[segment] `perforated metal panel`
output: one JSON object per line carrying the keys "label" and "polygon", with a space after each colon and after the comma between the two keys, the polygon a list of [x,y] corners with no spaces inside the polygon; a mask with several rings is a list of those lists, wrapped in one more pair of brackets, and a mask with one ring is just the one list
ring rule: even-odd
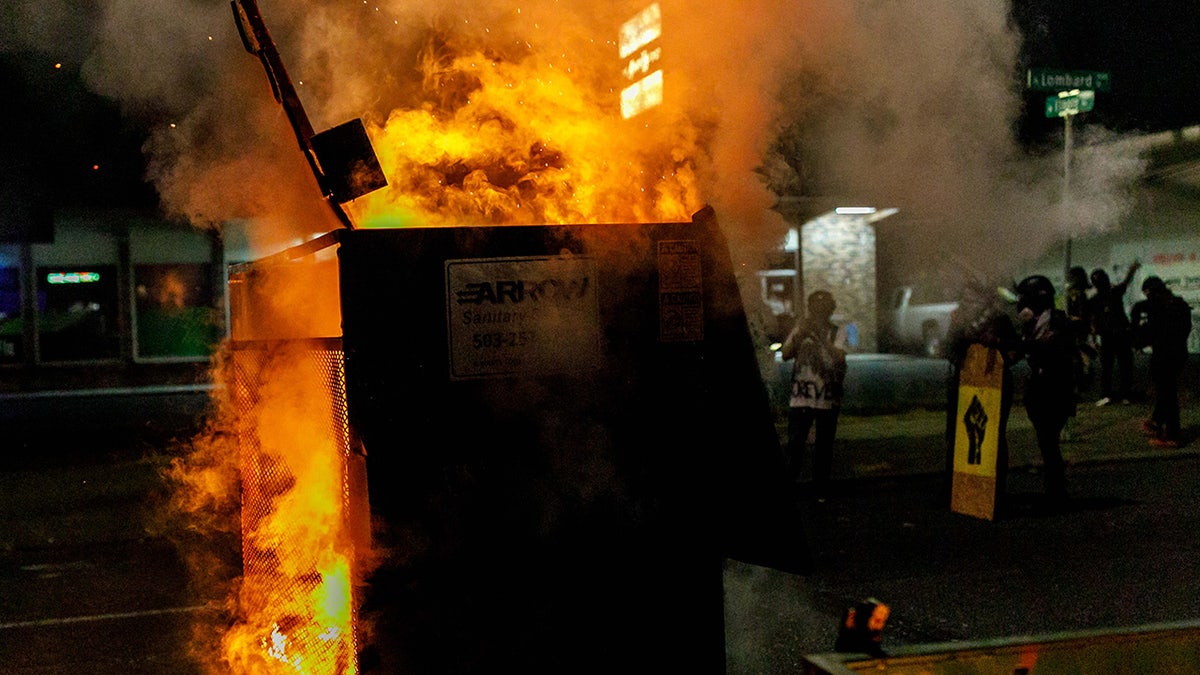
{"label": "perforated metal panel", "polygon": [[243,574],[241,609],[247,623],[256,627],[269,658],[307,673],[356,673],[357,636],[353,575],[357,532],[354,518],[366,519],[364,490],[356,486],[365,471],[360,453],[356,453],[347,414],[343,355],[338,339],[235,343],[233,388],[239,415],[238,437],[241,454]]}
{"label": "perforated metal panel", "polygon": [[[714,220],[707,216],[683,223],[344,230],[230,271],[232,327],[239,350],[245,487],[244,543],[247,588],[239,610],[267,609],[253,639],[284,633],[280,662],[303,648],[324,649],[320,621],[304,622],[325,576],[315,552],[293,542],[321,519],[302,513],[273,520],[296,503],[285,496],[294,484],[323,481],[303,469],[320,455],[340,459],[326,488],[349,513],[334,529],[339,540],[369,542],[360,562],[374,566],[363,580],[364,667],[379,673],[570,672],[605,672],[718,672],[724,663],[721,565],[729,554],[760,565],[801,561],[804,548],[787,518],[775,430],[724,241]],[[326,650],[336,673],[358,644],[352,639]],[[328,352],[344,353],[345,375],[323,364]]]}

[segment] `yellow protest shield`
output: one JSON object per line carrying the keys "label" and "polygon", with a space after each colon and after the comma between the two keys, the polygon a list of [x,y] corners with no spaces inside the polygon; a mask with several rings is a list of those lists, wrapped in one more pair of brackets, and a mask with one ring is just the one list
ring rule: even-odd
{"label": "yellow protest shield", "polygon": [[990,520],[994,518],[997,494],[997,480],[1000,445],[1004,364],[1002,355],[998,350],[979,344],[971,344],[959,374],[958,396],[955,422],[951,507],[953,511]]}

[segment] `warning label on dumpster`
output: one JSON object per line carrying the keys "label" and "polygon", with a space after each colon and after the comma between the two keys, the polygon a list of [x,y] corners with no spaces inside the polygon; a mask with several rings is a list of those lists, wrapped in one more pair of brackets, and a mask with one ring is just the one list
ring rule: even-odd
{"label": "warning label on dumpster", "polygon": [[694,240],[665,240],[658,243],[659,303],[659,335],[662,342],[699,341],[703,339],[704,320],[702,294],[702,274],[699,248]]}
{"label": "warning label on dumpster", "polygon": [[446,297],[450,375],[452,379],[460,379],[548,374],[594,369],[601,364],[601,325],[593,261],[587,257],[528,257],[446,260]]}

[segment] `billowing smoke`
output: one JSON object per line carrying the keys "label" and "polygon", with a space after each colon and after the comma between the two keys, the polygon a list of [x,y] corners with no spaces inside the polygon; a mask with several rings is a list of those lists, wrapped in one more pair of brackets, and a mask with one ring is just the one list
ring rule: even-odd
{"label": "billowing smoke", "polygon": [[1143,168],[1136,156],[1098,145],[1104,138],[1076,128],[1070,206],[1062,207],[1064,184],[1061,154],[1041,159],[1028,155],[1015,141],[1015,125],[1023,104],[1021,74],[1017,67],[1021,37],[1011,25],[1007,3],[859,2],[845,17],[840,30],[808,46],[807,54],[787,76],[785,124],[790,125],[785,145],[806,169],[798,187],[807,193],[902,209],[893,227],[905,228],[909,250],[887,252],[908,260],[956,259],[987,275],[1007,272],[1064,236],[1112,228],[1131,204],[1122,188]]}
{"label": "billowing smoke", "polygon": [[[1077,129],[1070,207],[1064,209],[1061,158],[1032,159],[1018,146],[1014,128],[1023,104],[1018,60],[1021,38],[1010,21],[1008,3],[931,0],[779,0],[703,3],[663,0],[662,66],[666,74],[663,106],[648,118],[642,140],[664,147],[671,168],[688,177],[684,206],[712,205],[734,248],[735,263],[749,270],[781,240],[786,226],[772,208],[779,196],[820,197],[900,209],[910,248],[928,260],[950,251],[988,273],[1001,273],[1065,235],[1112,227],[1131,204],[1122,189],[1142,168],[1135,154],[1113,151],[1098,131]],[[13,9],[12,49],[64,50],[63,61],[79,63],[92,89],[119,102],[126,114],[153,122],[145,148],[150,177],[169,213],[208,227],[239,217],[253,220],[256,249],[339,227],[320,194],[258,60],[243,50],[227,0],[49,0]],[[557,0],[262,0],[259,5],[317,131],[357,118],[378,130],[398,111],[446,108],[426,86],[440,56],[478,52],[508,64],[539,54],[558,64],[616,64],[616,28],[648,3]],[[580,72],[574,65],[573,79],[615,99],[599,73]],[[469,98],[471,87],[444,94]]]}
{"label": "billowing smoke", "polygon": [[[723,225],[746,252],[772,246],[783,228],[770,208],[782,190],[901,208],[921,250],[987,237],[978,261],[997,260],[997,251],[1020,249],[1017,259],[1066,234],[1111,227],[1128,207],[1120,187],[1142,167],[1135,157],[1115,155],[1090,142],[1090,131],[1077,129],[1071,208],[1062,209],[1062,165],[1055,157],[1039,162],[1024,156],[1013,136],[1022,101],[1018,56],[1020,41],[1005,3],[786,1],[708,4],[703,11],[668,0],[663,4],[663,67],[667,74],[661,136],[676,135],[696,172],[701,201],[713,204]],[[67,33],[91,87],[156,122],[146,147],[151,177],[170,211],[204,225],[242,216],[257,219],[257,236],[287,239],[338,226],[320,207],[316,188],[258,61],[241,49],[228,2],[195,0],[185,3],[95,2],[90,32],[77,3],[41,3],[18,18],[17,46],[59,44]],[[509,56],[517,51],[578,56],[583,63],[604,63],[594,55],[613,52],[617,25],[643,7],[641,3],[523,2],[265,1],[259,4],[317,131],[356,117],[381,124],[393,110],[420,107],[421,59],[437,41]]]}

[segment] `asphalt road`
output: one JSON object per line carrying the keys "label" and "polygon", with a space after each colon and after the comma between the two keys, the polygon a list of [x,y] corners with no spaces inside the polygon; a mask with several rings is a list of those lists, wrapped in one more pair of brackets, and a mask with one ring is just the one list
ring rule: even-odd
{"label": "asphalt road", "polygon": [[[790,534],[807,540],[816,565],[801,576],[732,560],[724,567],[727,673],[797,673],[804,655],[831,651],[841,610],[863,597],[877,597],[893,609],[882,643],[885,649],[1100,629],[1200,619],[1200,440],[1169,453],[1150,448],[1136,429],[1148,406],[1135,405],[1080,408],[1075,440],[1064,445],[1075,502],[1064,512],[1042,508],[1037,456],[1023,412],[1015,409],[1010,428],[1012,464],[1007,498],[996,521],[986,521],[950,512],[941,498],[942,418],[936,410],[917,409],[884,414],[846,415],[840,428],[835,469],[841,489],[823,503],[801,502],[802,518]],[[236,575],[237,540],[203,541],[163,517],[168,490],[162,471],[181,450],[172,444],[203,406],[193,397],[180,406],[175,392],[129,404],[92,402],[96,417],[110,422],[114,433],[72,434],[75,441],[107,449],[97,457],[80,448],[41,454],[34,434],[23,458],[8,457],[0,473],[0,673],[200,673],[187,647],[193,637],[229,622],[221,584]],[[1190,390],[1184,398],[1184,426],[1193,438],[1200,430],[1200,408]],[[132,425],[118,424],[105,412],[132,408],[147,416]],[[164,410],[179,413],[178,424],[168,424]]]}
{"label": "asphalt road", "polygon": [[160,513],[166,498],[161,472],[166,465],[165,457],[15,470],[0,472],[0,673],[74,674],[165,673],[199,672],[186,657],[185,648],[197,617],[209,611],[203,606],[215,596],[202,597],[193,590],[195,583],[175,538],[161,529]]}
{"label": "asphalt road", "polygon": [[[951,513],[939,500],[937,475],[887,476],[843,482],[844,491],[822,504],[809,503],[795,536],[806,536],[816,563],[810,574],[798,575],[730,560],[725,569],[727,671],[732,674],[796,673],[804,655],[832,651],[840,611],[862,597],[877,597],[893,609],[884,640],[884,648],[1121,627],[1200,618],[1200,457],[1186,452],[1177,457],[1083,463],[1070,467],[1076,502],[1067,512],[1044,511],[1039,503],[1040,477],[1034,468],[1013,471],[1007,504],[995,522]],[[71,470],[50,469],[2,474],[4,550],[0,555],[0,673],[199,673],[185,648],[196,627],[219,625],[223,619],[221,595],[200,593],[179,538],[157,531],[154,464],[138,462]]]}
{"label": "asphalt road", "polygon": [[1067,511],[1048,511],[1040,501],[1041,479],[1035,471],[1016,471],[1011,476],[1007,503],[997,521],[987,521],[951,512],[939,498],[940,478],[929,475],[865,480],[843,495],[809,508],[807,533],[818,565],[810,575],[800,576],[730,561],[725,578],[728,673],[796,673],[804,655],[833,651],[841,610],[869,596],[887,603],[892,611],[883,639],[884,651],[932,643],[968,643],[1001,638],[1048,635],[1092,629],[1115,630],[1137,625],[1200,620],[1200,460],[1194,454],[1179,457],[1076,465],[1070,469],[1075,502]]}

